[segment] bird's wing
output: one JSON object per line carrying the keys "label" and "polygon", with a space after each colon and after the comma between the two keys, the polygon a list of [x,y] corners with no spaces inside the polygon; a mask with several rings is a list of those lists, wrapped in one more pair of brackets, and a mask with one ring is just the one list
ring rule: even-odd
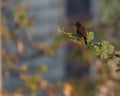
{"label": "bird's wing", "polygon": [[86,28],[85,30],[85,28],[81,26],[80,31],[81,31],[81,35],[85,38],[87,38]]}

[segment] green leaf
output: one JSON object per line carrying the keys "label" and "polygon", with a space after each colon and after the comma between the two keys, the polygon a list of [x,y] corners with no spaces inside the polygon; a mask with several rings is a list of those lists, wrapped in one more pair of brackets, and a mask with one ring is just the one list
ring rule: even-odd
{"label": "green leaf", "polygon": [[95,55],[100,56],[101,59],[106,59],[110,56],[109,55],[114,53],[114,46],[112,45],[107,41],[103,40],[102,42],[98,42],[98,43],[92,45],[93,47],[93,51]]}
{"label": "green leaf", "polygon": [[120,51],[115,51],[114,56],[119,57],[120,59]]}
{"label": "green leaf", "polygon": [[94,32],[90,31],[91,32],[87,32],[87,42],[89,42],[93,40],[94,38]]}
{"label": "green leaf", "polygon": [[111,54],[114,52],[114,46],[109,43],[109,42],[104,40],[104,41],[101,42],[101,47],[102,45],[101,49],[102,49],[104,53]]}

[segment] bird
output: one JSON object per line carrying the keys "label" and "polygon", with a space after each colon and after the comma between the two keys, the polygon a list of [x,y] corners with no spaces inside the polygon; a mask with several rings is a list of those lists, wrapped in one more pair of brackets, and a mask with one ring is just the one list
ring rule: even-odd
{"label": "bird", "polygon": [[75,23],[75,25],[77,29],[76,28],[77,36],[80,38],[84,38],[85,45],[87,45],[87,32],[85,28],[81,23],[80,21],[79,21]]}

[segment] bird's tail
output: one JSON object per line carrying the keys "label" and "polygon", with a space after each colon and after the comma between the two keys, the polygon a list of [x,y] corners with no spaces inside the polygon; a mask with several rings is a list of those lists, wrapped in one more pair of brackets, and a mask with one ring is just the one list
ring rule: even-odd
{"label": "bird's tail", "polygon": [[85,44],[86,46],[87,44],[87,38],[84,38]]}

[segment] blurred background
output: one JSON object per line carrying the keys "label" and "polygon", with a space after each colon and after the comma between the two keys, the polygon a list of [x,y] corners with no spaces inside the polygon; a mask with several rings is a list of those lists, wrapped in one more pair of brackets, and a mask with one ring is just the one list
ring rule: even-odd
{"label": "blurred background", "polygon": [[71,42],[67,39],[57,34],[59,28],[64,27],[68,31],[72,31],[73,26],[77,21],[81,21],[87,30],[95,32],[95,37],[94,42],[99,41],[106,40],[113,44],[116,50],[120,50],[120,10],[119,6],[120,4],[120,0],[2,0],[1,9],[2,16],[1,20],[2,44],[2,49],[0,50],[2,55],[2,70],[0,70],[2,75],[2,90],[3,96],[120,96],[119,85],[120,73],[115,71],[117,67],[116,68],[116,64],[120,63],[120,58],[112,58],[109,65],[105,70],[102,66],[102,62],[100,59],[88,52],[88,50],[80,47],[78,45]]}

